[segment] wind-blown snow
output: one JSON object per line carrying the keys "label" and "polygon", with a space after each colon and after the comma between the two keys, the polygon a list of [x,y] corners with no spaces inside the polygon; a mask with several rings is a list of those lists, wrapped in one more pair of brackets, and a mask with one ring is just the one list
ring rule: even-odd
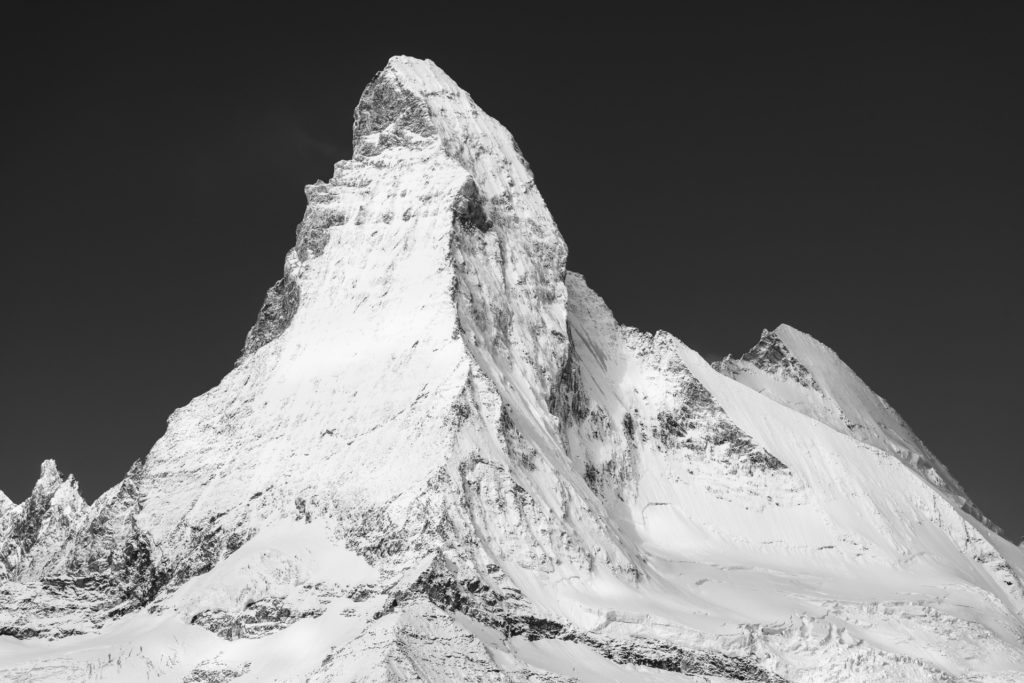
{"label": "wind-blown snow", "polygon": [[396,56],[366,89],[355,112],[353,160],[338,162],[331,180],[307,186],[308,206],[280,281],[271,288],[236,367],[214,388],[171,415],[166,434],[117,486],[88,507],[50,462],[30,499],[18,507],[0,497],[0,592],[0,673],[9,678],[31,680],[343,681],[348,680],[1024,680],[1024,552],[987,527],[946,470],[890,408],[824,346],[791,328],[781,327],[745,357],[713,367],[676,338],[620,326],[580,275],[565,271],[566,248],[512,136],[431,62]]}

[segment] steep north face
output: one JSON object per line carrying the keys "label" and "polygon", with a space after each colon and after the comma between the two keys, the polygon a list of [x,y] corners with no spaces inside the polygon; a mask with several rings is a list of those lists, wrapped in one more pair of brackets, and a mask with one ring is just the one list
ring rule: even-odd
{"label": "steep north face", "polygon": [[893,411],[820,342],[783,325],[750,353],[714,368],[674,336],[622,327],[580,275],[565,271],[566,247],[513,137],[431,61],[395,56],[367,87],[355,111],[353,159],[337,163],[332,178],[306,187],[308,204],[280,281],[271,288],[235,367],[218,385],[171,415],[166,433],[121,482],[89,506],[48,461],[30,498],[19,506],[0,495],[0,678],[15,680],[335,681],[450,680],[665,680],[843,681],[1024,680],[1024,552],[991,529],[951,476]]}

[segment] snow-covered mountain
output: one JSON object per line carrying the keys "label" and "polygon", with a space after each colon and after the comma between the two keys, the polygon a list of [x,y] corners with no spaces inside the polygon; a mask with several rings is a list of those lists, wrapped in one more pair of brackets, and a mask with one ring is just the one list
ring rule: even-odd
{"label": "snow-covered mountain", "polygon": [[18,506],[0,495],[0,678],[19,681],[672,680],[841,681],[1024,680],[1024,550],[1001,537],[898,415],[825,346],[787,326],[765,333],[751,352],[713,367],[674,336],[622,327],[580,275],[565,271],[566,247],[512,136],[431,62],[396,56],[366,88],[355,111],[353,160],[338,162],[331,180],[307,186],[308,205],[280,281],[271,288],[235,368],[215,387],[170,416],[167,432],[121,482],[89,506],[49,461],[29,499]]}

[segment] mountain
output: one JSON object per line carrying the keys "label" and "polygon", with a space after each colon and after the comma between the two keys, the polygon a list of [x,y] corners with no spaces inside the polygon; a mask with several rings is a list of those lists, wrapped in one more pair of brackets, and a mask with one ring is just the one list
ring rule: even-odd
{"label": "mountain", "polygon": [[581,275],[565,271],[567,249],[513,138],[432,62],[395,56],[367,87],[355,109],[353,159],[337,163],[331,180],[306,187],[308,204],[280,280],[270,288],[236,366],[218,385],[171,415],[165,434],[119,484],[88,506],[49,461],[29,499],[18,506],[0,497],[0,676],[10,680],[338,681],[451,680],[672,680],[837,681],[1024,680],[1024,551],[1000,536],[893,410],[823,345],[787,326],[766,334],[752,352],[714,367],[674,336],[622,327]]}

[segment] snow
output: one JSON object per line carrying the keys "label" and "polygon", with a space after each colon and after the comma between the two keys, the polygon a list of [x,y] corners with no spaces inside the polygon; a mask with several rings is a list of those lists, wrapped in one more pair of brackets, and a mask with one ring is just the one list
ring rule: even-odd
{"label": "snow", "polygon": [[[684,680],[1024,680],[1024,552],[978,520],[953,480],[894,412],[825,346],[787,326],[766,337],[762,352],[713,367],[675,337],[622,327],[580,275],[565,272],[566,246],[511,135],[431,62],[396,56],[367,88],[356,110],[354,159],[338,163],[330,180],[307,186],[308,207],[281,282],[272,289],[237,365],[218,385],[171,415],[166,433],[123,482],[86,508],[73,481],[45,464],[34,505],[0,506],[0,540],[14,579],[3,584],[0,624],[20,637],[0,636],[0,673],[30,680]],[[32,507],[32,538],[14,538],[11,521]]]}

